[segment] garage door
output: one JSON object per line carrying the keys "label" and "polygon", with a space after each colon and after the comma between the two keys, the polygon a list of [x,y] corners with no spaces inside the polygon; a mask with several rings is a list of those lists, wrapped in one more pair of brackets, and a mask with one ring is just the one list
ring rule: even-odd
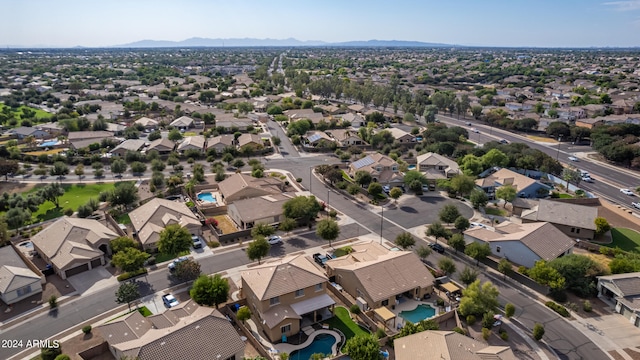
{"label": "garage door", "polygon": [[91,261],[91,267],[94,268],[98,267],[102,265],[101,260],[100,258],[96,259],[95,259]]}
{"label": "garage door", "polygon": [[87,263],[68,270],[65,273],[67,278],[68,277],[69,277],[83,272],[89,270],[89,264]]}
{"label": "garage door", "polygon": [[625,305],[622,305],[621,310],[621,316],[622,314],[625,318],[630,319],[633,314],[633,311],[629,310]]}

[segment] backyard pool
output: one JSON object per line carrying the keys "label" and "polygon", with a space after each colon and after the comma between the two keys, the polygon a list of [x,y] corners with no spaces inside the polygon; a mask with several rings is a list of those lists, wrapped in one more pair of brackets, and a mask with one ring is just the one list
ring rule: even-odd
{"label": "backyard pool", "polygon": [[400,312],[399,316],[403,318],[403,319],[412,323],[418,323],[423,320],[428,319],[435,316],[435,309],[428,305],[424,304],[420,304],[414,310],[408,311],[404,311]]}
{"label": "backyard pool", "polygon": [[332,354],[332,346],[336,343],[336,339],[333,335],[329,334],[318,334],[315,338],[310,345],[302,349],[291,352],[289,359],[292,360],[309,360],[312,354],[318,353],[327,354]]}
{"label": "backyard pool", "polygon": [[40,144],[39,147],[46,147],[58,145],[60,142],[57,140],[53,140],[55,141],[47,141]]}
{"label": "backyard pool", "polygon": [[205,192],[203,193],[199,193],[197,196],[198,199],[203,202],[210,203],[216,203],[217,201],[215,197],[209,192]]}
{"label": "backyard pool", "polygon": [[408,170],[414,170],[416,169],[416,165],[408,165]]}

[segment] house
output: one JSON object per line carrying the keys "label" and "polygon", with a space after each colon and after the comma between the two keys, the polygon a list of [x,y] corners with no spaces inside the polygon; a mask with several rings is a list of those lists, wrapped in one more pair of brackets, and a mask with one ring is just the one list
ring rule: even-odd
{"label": "house", "polygon": [[640,327],[640,272],[626,273],[603,276],[598,277],[597,289],[599,297],[615,303],[615,311],[625,317],[636,327]]}
{"label": "house", "polygon": [[121,157],[125,155],[128,151],[138,152],[142,150],[146,144],[145,140],[141,139],[127,139],[118,145],[113,149],[109,153],[113,155],[121,156]]}
{"label": "house", "polygon": [[604,117],[598,117],[594,118],[588,118],[580,119],[576,120],[575,125],[579,127],[584,127],[590,129],[600,125],[604,125],[606,121]]}
{"label": "house", "polygon": [[220,193],[224,201],[229,204],[239,200],[253,198],[266,195],[281,194],[284,189],[284,184],[281,180],[271,177],[255,178],[247,174],[237,173],[218,183]]}
{"label": "house", "polygon": [[216,127],[228,132],[246,131],[255,125],[254,121],[249,118],[236,118],[232,116],[226,117],[222,116],[216,117]]}
{"label": "house", "polygon": [[105,264],[105,255],[110,253],[109,242],[119,236],[115,232],[96,220],[90,219],[72,218],[65,216],[46,227],[31,238],[35,250],[44,261],[52,266],[54,271],[63,279]]}
{"label": "house", "polygon": [[170,123],[170,126],[172,126],[182,131],[185,131],[194,127],[195,123],[193,119],[187,116],[181,116]]}
{"label": "house", "polygon": [[96,143],[100,144],[103,139],[113,139],[113,133],[108,131],[80,131],[76,132],[69,132],[67,137],[70,144],[74,149],[79,149],[87,147],[92,144]]}
{"label": "house", "polygon": [[415,136],[399,128],[394,127],[390,127],[383,130],[381,131],[386,131],[390,132],[394,139],[398,142],[402,144],[411,143],[416,141]]}
{"label": "house", "polygon": [[454,331],[447,331],[427,330],[407,336],[395,339],[393,345],[396,360],[433,360],[437,359],[458,360],[485,360],[489,359],[498,360],[516,360],[517,358],[511,348],[503,346],[491,346],[467,336],[458,333]]}
{"label": "house", "polygon": [[363,126],[366,126],[366,123],[365,118],[357,114],[351,113],[347,113],[336,117],[341,119],[342,121],[346,121],[350,123],[352,128],[357,129],[358,129]]}
{"label": "house", "polygon": [[249,308],[259,321],[256,322],[271,342],[280,342],[284,338],[298,334],[302,329],[332,316],[329,310],[336,303],[327,293],[327,277],[322,271],[303,255],[290,255],[278,260],[249,268],[241,273],[242,293],[247,302]]}
{"label": "house", "polygon": [[295,121],[303,119],[309,119],[312,123],[316,125],[322,121],[327,121],[321,112],[314,112],[313,109],[294,109],[290,110],[284,111],[284,114],[287,115],[290,121]]}
{"label": "house", "polygon": [[173,224],[178,224],[186,229],[192,234],[201,235],[202,231],[202,224],[198,218],[187,206],[184,202],[157,198],[153,199],[130,212],[129,215],[132,225],[143,248],[152,250],[157,248],[157,243],[160,237],[160,232],[167,226]]}
{"label": "house", "polygon": [[373,153],[361,159],[351,163],[349,167],[350,176],[354,177],[357,171],[365,171],[371,174],[373,181],[386,185],[394,186],[403,184],[404,175],[400,172],[398,163],[389,157],[379,153]]}
{"label": "house", "polygon": [[335,129],[331,130],[327,130],[325,133],[329,135],[333,140],[337,141],[339,147],[347,147],[357,145],[355,146],[362,145],[369,145],[365,141],[360,138],[357,131],[345,129]]}
{"label": "house", "polygon": [[178,145],[177,149],[180,153],[184,153],[187,150],[193,149],[202,152],[206,151],[206,141],[205,137],[201,135],[191,136],[185,137],[183,141]]}
{"label": "house", "polygon": [[272,225],[278,225],[282,219],[283,209],[282,205],[293,197],[286,194],[274,194],[255,197],[248,199],[238,200],[229,205],[227,209],[227,214],[236,224],[241,229],[247,229],[251,228],[257,223],[264,223]]}
{"label": "house", "polygon": [[335,143],[334,139],[325,133],[320,131],[311,131],[302,137],[302,141],[304,146],[311,147],[317,147],[321,148],[325,147],[329,147],[330,144]]}
{"label": "house", "polygon": [[476,185],[488,195],[490,199],[495,198],[495,193],[496,189],[502,186],[511,185],[517,190],[518,197],[529,198],[533,198],[545,196],[551,188],[551,187],[533,179],[508,169],[503,168],[486,177],[475,180]]}
{"label": "house", "polygon": [[243,358],[245,345],[231,323],[224,315],[214,308],[200,306],[189,300],[160,314],[144,317],[137,311],[95,327],[95,331],[105,339],[113,356],[117,359],[129,358],[143,360],[169,360],[180,359],[207,360],[211,359],[230,360]]}
{"label": "house", "polygon": [[219,155],[227,148],[233,148],[234,143],[235,139],[234,140],[234,135],[228,134],[224,134],[209,139],[208,142],[207,149],[214,148]]}
{"label": "house", "polygon": [[429,152],[416,157],[417,165],[416,170],[424,174],[426,178],[432,182],[439,179],[446,179],[462,173],[459,168],[458,164],[453,160],[433,152]]}
{"label": "house", "polygon": [[548,222],[552,224],[565,234],[573,238],[578,238],[594,240],[596,231],[595,220],[598,215],[598,208],[593,206],[580,205],[567,201],[556,201],[541,199],[536,206],[528,210],[522,212],[521,217],[523,223],[542,221]]}
{"label": "house", "polygon": [[156,150],[161,155],[165,155],[170,153],[174,150],[175,146],[174,142],[166,138],[162,138],[154,140],[150,143],[147,149],[147,153],[148,152],[152,150]]}
{"label": "house", "polygon": [[19,252],[15,250],[13,246],[10,245],[0,248],[0,299],[6,304],[10,305],[31,296],[42,292],[42,286],[46,281],[44,275],[36,268],[25,259],[22,258]]}
{"label": "house", "polygon": [[353,252],[349,254],[326,262],[327,275],[331,278],[359,302],[365,305],[363,310],[385,307],[392,308],[396,303],[396,297],[401,295],[413,298],[422,298],[433,291],[434,277],[415,254],[410,251],[392,251],[375,242],[364,243],[352,245]]}
{"label": "house", "polygon": [[259,135],[255,134],[244,133],[239,136],[237,140],[238,146],[240,148],[250,147],[254,150],[260,150],[264,148],[264,144],[262,139]]}
{"label": "house", "polygon": [[511,202],[513,215],[517,216],[521,216],[524,211],[532,209],[537,206],[538,202],[538,200],[537,199],[533,199],[519,198],[517,197]]}
{"label": "house", "polygon": [[145,117],[143,117],[133,122],[135,125],[139,125],[143,126],[146,130],[154,130],[158,128],[159,122],[156,120]]}
{"label": "house", "polygon": [[489,245],[494,256],[500,257],[529,268],[534,266],[536,261],[541,260],[549,261],[572,252],[575,242],[552,224],[545,222],[518,224],[506,221],[492,228],[476,227],[466,230],[464,236],[467,243],[476,242]]}
{"label": "house", "polygon": [[5,133],[16,136],[17,139],[21,140],[31,136],[37,139],[42,139],[50,136],[49,132],[33,127],[27,127],[21,126],[9,130]]}

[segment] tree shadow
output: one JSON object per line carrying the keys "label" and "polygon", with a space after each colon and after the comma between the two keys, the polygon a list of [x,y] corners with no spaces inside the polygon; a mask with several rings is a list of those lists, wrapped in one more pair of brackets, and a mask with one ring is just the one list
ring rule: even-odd
{"label": "tree shadow", "polygon": [[307,246],[307,242],[302,239],[297,237],[292,239],[287,240],[287,244],[288,244],[296,248],[306,248]]}
{"label": "tree shadow", "polygon": [[38,215],[37,218],[39,222],[48,220],[61,217],[63,215],[62,211],[63,211],[62,207],[58,208],[53,208],[48,210],[43,214]]}
{"label": "tree shadow", "polygon": [[412,213],[418,213],[418,212],[415,208],[406,206],[402,206],[398,208],[403,212]]}
{"label": "tree shadow", "polygon": [[50,309],[48,314],[50,317],[57,318],[59,313],[59,309],[57,307],[55,308]]}

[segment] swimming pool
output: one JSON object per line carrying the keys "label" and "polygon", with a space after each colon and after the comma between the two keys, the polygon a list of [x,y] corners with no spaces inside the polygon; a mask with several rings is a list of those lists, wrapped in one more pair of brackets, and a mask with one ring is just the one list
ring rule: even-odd
{"label": "swimming pool", "polygon": [[59,144],[59,141],[57,140],[53,141],[48,141],[44,142],[39,145],[41,147],[45,147],[54,146]]}
{"label": "swimming pool", "polygon": [[408,165],[408,170],[414,170],[416,169],[416,165]]}
{"label": "swimming pool", "polygon": [[333,335],[329,334],[319,334],[314,339],[311,344],[304,348],[292,352],[289,357],[290,360],[309,360],[313,354],[317,353],[328,354],[332,354],[332,346],[336,343],[336,339]]}
{"label": "swimming pool", "polygon": [[217,201],[215,197],[209,192],[205,192],[197,195],[197,198],[201,201],[209,203],[216,203]]}
{"label": "swimming pool", "polygon": [[428,305],[424,304],[420,304],[414,310],[408,311],[404,311],[400,312],[399,316],[406,320],[415,324],[421,321],[435,316],[435,309]]}

